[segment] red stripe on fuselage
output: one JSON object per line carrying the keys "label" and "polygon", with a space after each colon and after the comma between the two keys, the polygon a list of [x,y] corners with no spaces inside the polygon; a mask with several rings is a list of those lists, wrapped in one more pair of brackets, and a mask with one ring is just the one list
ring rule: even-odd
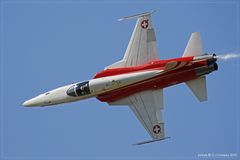
{"label": "red stripe on fuselage", "polygon": [[177,58],[166,60],[158,60],[149,62],[143,65],[130,67],[121,68],[117,68],[107,69],[99,72],[94,76],[94,80],[96,78],[98,78],[104,77],[117,75],[124,74],[134,72],[152,69],[157,69],[161,68],[163,69],[167,63],[174,61],[181,62],[188,62],[193,60],[193,57],[183,57],[181,58]]}
{"label": "red stripe on fuselage", "polygon": [[[205,60],[193,63],[192,64],[193,58],[194,57],[186,57],[182,58],[178,58],[176,59],[164,60],[154,61],[141,66],[133,67],[121,68],[111,69],[105,70],[96,74],[95,78],[97,78],[116,75],[123,74],[140,71],[143,71],[151,69],[158,69],[164,68],[165,65],[169,62],[174,61],[178,61],[178,65],[173,70],[167,71],[164,73],[155,77],[123,87],[117,89],[112,91],[107,92],[103,94],[97,96],[97,99],[104,102],[113,102],[115,101],[131,95],[135,93],[140,92],[145,90],[156,89],[164,88],[173,85],[187,81],[196,78],[196,74],[194,69],[202,66],[206,65],[206,61]],[[185,66],[180,64],[185,63]],[[177,67],[182,66],[179,68]]]}

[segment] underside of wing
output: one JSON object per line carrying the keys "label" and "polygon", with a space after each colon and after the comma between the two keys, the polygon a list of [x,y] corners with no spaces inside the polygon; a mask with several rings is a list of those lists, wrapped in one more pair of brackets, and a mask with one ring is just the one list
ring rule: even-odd
{"label": "underside of wing", "polygon": [[112,105],[128,105],[141,123],[148,132],[150,136],[154,139],[159,139],[164,138],[164,125],[162,117],[163,101],[163,92],[162,88],[157,90],[150,90],[137,93],[133,95],[120,100],[109,104]]}
{"label": "underside of wing", "polygon": [[128,19],[137,17],[137,21],[133,32],[123,59],[107,67],[106,68],[106,69],[122,67],[127,67],[141,65],[153,60],[159,59],[157,52],[156,42],[156,38],[153,26],[152,27],[151,14],[153,12],[149,12],[141,14],[140,14],[123,18],[124,19]]}

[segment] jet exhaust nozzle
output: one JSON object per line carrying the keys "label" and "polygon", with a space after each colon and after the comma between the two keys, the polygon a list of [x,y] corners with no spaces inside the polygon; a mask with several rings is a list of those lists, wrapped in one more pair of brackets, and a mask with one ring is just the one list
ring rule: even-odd
{"label": "jet exhaust nozzle", "polygon": [[212,54],[213,58],[217,60],[217,55],[214,53]]}
{"label": "jet exhaust nozzle", "polygon": [[207,56],[210,56],[207,58],[207,62],[208,66],[212,65],[212,64],[216,65],[215,64],[217,60],[217,57],[215,53]]}
{"label": "jet exhaust nozzle", "polygon": [[211,54],[209,54],[205,53],[204,55],[194,57],[194,60],[205,60],[203,59],[211,60],[211,59],[216,61],[217,59],[217,57],[215,53]]}
{"label": "jet exhaust nozzle", "polygon": [[217,63],[213,63],[207,66],[198,68],[195,70],[198,76],[205,75],[210,73],[214,71],[217,71],[218,70],[218,66]]}

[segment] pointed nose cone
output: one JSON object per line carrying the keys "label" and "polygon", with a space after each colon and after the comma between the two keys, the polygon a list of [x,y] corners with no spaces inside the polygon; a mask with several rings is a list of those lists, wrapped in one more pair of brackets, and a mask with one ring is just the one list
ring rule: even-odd
{"label": "pointed nose cone", "polygon": [[22,105],[26,107],[30,106],[34,106],[35,104],[31,99],[26,101],[22,104]]}
{"label": "pointed nose cone", "polygon": [[42,96],[40,95],[24,102],[22,105],[26,107],[38,106],[42,106],[44,102]]}

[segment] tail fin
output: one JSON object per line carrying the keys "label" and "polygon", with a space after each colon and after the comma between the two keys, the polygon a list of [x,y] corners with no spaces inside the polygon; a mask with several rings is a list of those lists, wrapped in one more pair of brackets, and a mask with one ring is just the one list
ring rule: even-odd
{"label": "tail fin", "polygon": [[203,76],[196,79],[192,80],[186,82],[187,86],[191,89],[192,93],[197,97],[200,102],[208,100],[207,99],[207,93],[206,82],[206,78],[207,77]]}
{"label": "tail fin", "polygon": [[202,46],[200,33],[199,32],[196,32],[192,33],[187,45],[185,49],[184,53],[182,57],[193,56],[198,56],[203,55]]}

